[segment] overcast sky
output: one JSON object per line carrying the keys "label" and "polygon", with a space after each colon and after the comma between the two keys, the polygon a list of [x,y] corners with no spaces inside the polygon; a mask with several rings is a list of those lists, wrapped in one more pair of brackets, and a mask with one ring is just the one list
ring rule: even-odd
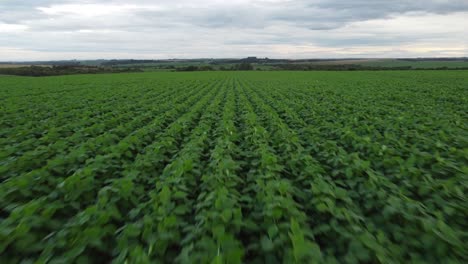
{"label": "overcast sky", "polygon": [[117,0],[89,0],[85,1],[51,0],[0,0],[0,61],[19,60],[93,59],[104,58],[138,58],[155,59],[178,58],[217,58],[253,56],[276,58],[332,58],[355,57],[445,57],[468,56],[468,0],[297,0],[232,0],[226,1],[212,0],[196,1],[182,0],[160,1],[138,0],[129,1]]}

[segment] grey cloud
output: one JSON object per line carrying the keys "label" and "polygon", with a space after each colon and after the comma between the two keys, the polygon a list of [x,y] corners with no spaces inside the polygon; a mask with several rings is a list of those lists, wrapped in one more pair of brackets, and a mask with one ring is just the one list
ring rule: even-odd
{"label": "grey cloud", "polygon": [[362,12],[368,15],[380,16],[389,14],[390,13],[401,13],[421,11],[421,12],[438,13],[447,13],[468,10],[468,2],[464,0],[414,0],[410,1],[404,0],[395,0],[391,1],[383,0],[375,0],[371,1],[363,0],[353,0],[351,1],[320,1],[315,4],[311,4],[308,6],[317,6],[323,8],[335,10],[352,10],[358,13],[358,11]]}
{"label": "grey cloud", "polygon": [[350,22],[363,21],[381,18],[386,18],[392,15],[399,15],[414,12],[421,12],[437,14],[443,14],[457,12],[468,11],[468,1],[464,0],[428,0],[424,1],[418,0],[397,0],[393,1],[383,0],[358,0],[344,1],[336,0],[332,1],[326,0],[318,1],[291,1],[295,4],[290,4],[278,9],[271,14],[271,19],[276,20],[285,21],[289,23],[295,23],[314,30],[327,30],[340,27]]}
{"label": "grey cloud", "polygon": [[134,10],[126,16],[110,24],[103,23],[105,27],[109,28],[113,27],[120,28],[127,26],[132,27],[147,27],[181,25],[188,25],[211,28],[227,27],[250,28],[262,28],[279,23],[285,23],[313,30],[328,30],[344,26],[348,23],[386,17],[390,15],[412,12],[447,13],[453,12],[468,11],[468,1],[456,0],[449,1],[435,0],[422,1],[418,0],[401,0],[391,1],[377,0],[369,1],[359,0],[343,1],[339,0],[287,1],[280,2],[258,1],[250,1],[246,3],[232,4],[206,1],[206,5],[195,5],[188,1],[123,1],[119,0],[103,1],[73,1],[69,0],[61,1],[52,0],[26,1],[14,1],[9,0],[0,2],[0,21],[7,23],[23,23],[41,30],[48,30],[47,26],[52,30],[67,30],[71,28],[84,29],[88,28],[85,22],[82,28],[70,21],[70,24],[49,23],[42,21],[34,24],[34,20],[47,20],[51,17],[36,8],[41,7],[48,7],[60,4],[90,4],[94,3],[109,4],[157,4],[167,8],[161,11],[147,10],[143,8]]}
{"label": "grey cloud", "polygon": [[[370,25],[364,25],[367,32],[357,32],[355,28],[346,28],[354,23],[378,19],[384,21],[403,15],[439,14],[443,15],[468,11],[468,1],[418,0],[373,1],[355,0],[343,1],[339,0],[279,1],[223,1],[207,0],[203,2],[186,0],[174,1],[161,1],[139,0],[134,1],[114,0],[85,0],[81,1],[61,0],[30,0],[22,1],[0,0],[0,24],[9,24],[24,25],[28,27],[27,32],[9,32],[0,34],[0,54],[2,46],[19,48],[40,52],[59,52],[74,53],[97,52],[123,54],[168,54],[168,57],[179,54],[193,54],[193,56],[211,54],[214,58],[217,52],[222,55],[241,55],[247,51],[273,56],[266,47],[274,48],[283,47],[310,46],[326,48],[341,48],[344,53],[347,47],[376,46],[397,46],[420,42],[438,45],[457,45],[468,42],[465,36],[457,36],[442,30],[438,32],[388,32],[384,30],[376,30]],[[73,4],[130,5],[138,7],[118,12],[89,17],[78,13],[46,13],[43,8],[49,8],[65,4]],[[297,50],[298,56],[308,53]],[[147,8],[150,6],[160,6],[161,8]],[[440,44],[439,40],[445,40],[444,44]],[[466,33],[460,28],[457,32]]]}

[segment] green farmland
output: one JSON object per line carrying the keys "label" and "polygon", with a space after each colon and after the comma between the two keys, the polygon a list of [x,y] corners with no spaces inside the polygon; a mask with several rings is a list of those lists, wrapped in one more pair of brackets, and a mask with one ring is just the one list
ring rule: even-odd
{"label": "green farmland", "polygon": [[0,76],[0,263],[361,263],[468,263],[468,71],[457,71],[255,72],[203,72],[181,73],[159,72],[61,76],[40,78]]}
{"label": "green farmland", "polygon": [[442,68],[449,68],[453,69],[460,68],[468,68],[468,60],[451,60],[453,61],[448,60],[444,61],[445,60],[412,60],[414,61],[408,60],[384,59],[379,60],[370,60],[356,63],[363,66],[378,67],[389,67],[387,68],[396,67],[410,67],[414,69]]}

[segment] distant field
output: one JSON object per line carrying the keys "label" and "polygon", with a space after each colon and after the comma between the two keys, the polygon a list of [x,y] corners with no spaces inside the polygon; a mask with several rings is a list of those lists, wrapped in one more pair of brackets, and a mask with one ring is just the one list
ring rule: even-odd
{"label": "distant field", "polygon": [[238,70],[238,66],[243,63],[247,63],[252,66],[254,70],[262,70],[266,71],[271,70],[296,70],[301,71],[324,70],[380,70],[388,68],[413,69],[429,69],[448,68],[446,69],[468,68],[468,59],[461,58],[443,59],[313,59],[297,60],[257,58],[247,58],[245,59],[204,59],[182,60],[118,60],[64,61],[32,62],[29,64],[10,64],[0,63],[0,70],[10,68],[35,66],[52,67],[52,65],[61,66],[69,66],[86,68],[86,66],[105,68],[104,72],[109,72],[111,68],[117,71],[142,71],[149,72],[172,71],[205,71],[228,70]]}
{"label": "distant field", "polygon": [[468,68],[468,61],[435,61],[437,60],[432,61],[428,60],[429,61],[410,61],[400,60],[385,59],[381,60],[372,60],[359,62],[355,63],[366,66],[381,67],[405,67],[410,66],[417,69],[430,68],[438,68],[442,67],[453,68]]}
{"label": "distant field", "polygon": [[348,60],[321,60],[315,61],[309,62],[311,61],[297,62],[292,62],[290,63],[307,64],[328,65],[341,65],[356,64],[360,64],[365,63],[371,61],[381,61],[378,59],[350,59]]}
{"label": "distant field", "polygon": [[25,67],[29,67],[30,65],[14,64],[0,64],[0,68],[10,68]]}
{"label": "distant field", "polygon": [[350,64],[366,66],[375,67],[407,67],[409,66],[416,69],[435,68],[446,67],[451,69],[456,68],[468,68],[468,60],[466,61],[460,60],[456,61],[450,60],[417,60],[413,61],[393,59],[350,59],[348,60],[326,60],[311,62],[291,62],[294,64],[302,64],[325,65],[350,65]]}
{"label": "distant field", "polygon": [[468,71],[459,71],[257,72],[133,73],[44,77],[0,77],[0,263],[467,263],[468,166]]}
{"label": "distant field", "polygon": [[[289,61],[285,60],[280,62],[270,62],[266,61],[260,62],[251,62],[255,69],[268,70],[278,70],[278,64],[287,65],[318,65],[324,67],[325,70],[327,66],[352,65],[359,65],[367,67],[391,68],[394,67],[411,67],[414,69],[429,69],[446,67],[450,69],[461,68],[468,68],[468,61],[460,60],[415,60],[411,61],[407,60],[391,59],[348,59],[344,60],[295,60]],[[143,67],[144,71],[165,70],[171,70],[166,67],[172,67],[172,69],[181,67],[196,66],[200,67],[205,66],[209,66],[218,71],[221,66],[228,69],[234,66],[237,63],[225,63],[221,61],[213,60],[214,64],[210,63],[210,61],[201,62],[181,61],[174,61],[151,63],[116,64],[115,67]]]}
{"label": "distant field", "polygon": [[[23,64],[0,64],[0,68],[12,68],[25,67],[29,67],[33,65]],[[50,65],[35,65],[33,66],[42,67],[53,67]]]}

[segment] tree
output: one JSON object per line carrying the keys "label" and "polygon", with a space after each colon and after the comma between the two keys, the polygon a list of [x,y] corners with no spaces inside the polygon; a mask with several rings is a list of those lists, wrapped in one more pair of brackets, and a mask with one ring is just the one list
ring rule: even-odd
{"label": "tree", "polygon": [[234,69],[236,70],[243,71],[247,71],[254,70],[254,67],[249,63],[244,62],[236,65],[235,65]]}

